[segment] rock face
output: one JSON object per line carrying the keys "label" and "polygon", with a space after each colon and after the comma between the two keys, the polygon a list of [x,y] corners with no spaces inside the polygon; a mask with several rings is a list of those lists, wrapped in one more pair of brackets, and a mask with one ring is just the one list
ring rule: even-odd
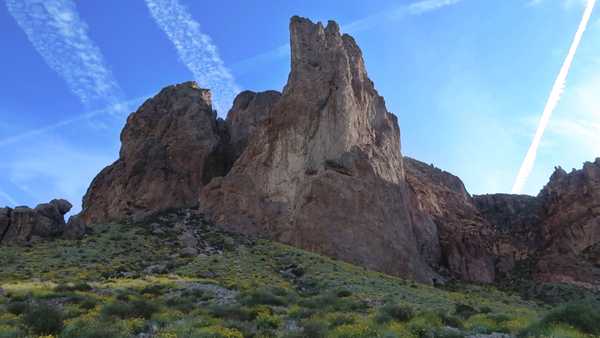
{"label": "rock face", "polygon": [[475,204],[482,214],[497,231],[497,236],[495,242],[495,253],[498,258],[497,269],[500,273],[510,273],[516,262],[524,260],[533,255],[542,246],[541,220],[542,205],[538,198],[532,196],[504,194],[489,194],[485,195],[474,196]]}
{"label": "rock face", "polygon": [[229,141],[233,160],[237,159],[245,149],[248,143],[250,136],[264,123],[268,120],[271,110],[281,97],[281,92],[271,90],[258,93],[250,91],[245,91],[241,93],[235,98],[232,109],[228,113],[226,122],[228,127]]}
{"label": "rock face", "polygon": [[441,249],[441,266],[447,269],[450,274],[460,279],[469,281],[492,282],[495,277],[494,259],[493,250],[495,234],[493,226],[482,216],[459,178],[449,173],[408,157],[404,157],[407,183],[417,196],[417,208],[423,212],[432,216],[438,229]]}
{"label": "rock face", "polygon": [[593,162],[584,163],[583,169],[574,171],[568,174],[563,170],[558,168],[551,177],[549,182],[543,189],[538,196],[543,206],[542,215],[543,219],[542,234],[543,248],[536,266],[535,278],[542,281],[561,282],[573,282],[594,285],[600,288],[600,267],[595,259],[600,241],[600,157]]}
{"label": "rock face", "polygon": [[20,206],[13,209],[9,208],[0,208],[0,244],[4,245],[19,244],[27,243],[36,238],[52,238],[64,235],[66,227],[64,216],[70,210],[72,206],[68,201],[60,199],[55,199],[48,203],[40,204],[34,209],[24,206]]}
{"label": "rock face", "polygon": [[99,173],[93,181],[83,199],[83,210],[79,216],[79,221],[88,224],[129,219],[139,219],[154,213],[171,208],[191,207],[196,205],[199,191],[213,176],[222,176],[227,169],[222,147],[219,147],[223,133],[223,120],[217,120],[211,105],[211,98],[208,90],[198,88],[195,83],[190,82],[164,88],[159,94],[145,102],[138,111],[129,116],[127,123],[121,134],[122,145],[119,159]]}
{"label": "rock face", "polygon": [[438,250],[419,250],[437,246],[437,230],[431,221],[410,208],[412,196],[406,184],[400,150],[399,130],[396,118],[387,111],[383,98],[378,95],[367,75],[360,50],[350,36],[341,34],[336,22],[329,22],[326,27],[295,16],[290,23],[292,66],[290,75],[281,97],[272,107],[264,121],[250,137],[250,142],[226,177],[215,179],[202,190],[200,206],[218,222],[236,231],[263,234],[277,240],[377,270],[430,281],[434,274],[422,252]]}

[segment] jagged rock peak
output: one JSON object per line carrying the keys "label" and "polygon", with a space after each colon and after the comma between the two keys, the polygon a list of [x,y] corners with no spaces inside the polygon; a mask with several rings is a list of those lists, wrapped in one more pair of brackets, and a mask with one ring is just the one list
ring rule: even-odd
{"label": "jagged rock peak", "polygon": [[[340,33],[337,24],[330,22],[327,26],[294,16],[290,21],[291,71],[283,93],[271,109],[267,121],[258,126],[251,141],[225,177],[214,180],[201,191],[200,206],[212,218],[229,229],[245,233],[255,233],[374,269],[426,281],[434,274],[418,247],[438,246],[435,224],[410,207],[411,197],[406,188],[400,150],[400,131],[395,116],[387,111],[383,98],[377,93],[367,75],[361,53],[353,39]],[[416,224],[415,219],[423,220],[423,224]]]}

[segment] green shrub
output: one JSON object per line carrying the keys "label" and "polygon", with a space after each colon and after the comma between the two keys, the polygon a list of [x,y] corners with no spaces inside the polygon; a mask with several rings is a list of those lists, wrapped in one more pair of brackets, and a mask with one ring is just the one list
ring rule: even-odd
{"label": "green shrub", "polygon": [[287,290],[280,288],[258,288],[253,290],[245,292],[240,296],[241,302],[246,305],[262,305],[283,306],[289,304],[291,301],[292,296]]}
{"label": "green shrub", "polygon": [[149,319],[152,315],[158,311],[158,306],[154,304],[144,300],[135,300],[131,302],[127,302],[119,301],[115,302],[104,305],[101,311],[101,314],[106,317],[117,317],[122,319],[133,318],[140,318]]}
{"label": "green shrub", "polygon": [[256,321],[256,325],[259,330],[271,330],[279,328],[279,327],[282,323],[282,321],[280,317],[269,313],[261,313],[257,316]]}
{"label": "green shrub", "polygon": [[228,305],[214,305],[209,308],[209,313],[216,317],[225,319],[247,321],[253,320],[258,316],[257,312],[247,307],[234,304]]}
{"label": "green shrub", "polygon": [[150,285],[143,288],[140,292],[143,294],[160,295],[164,292],[165,288],[165,286],[160,284],[153,284],[155,285]]}
{"label": "green shrub", "polygon": [[67,325],[60,336],[62,338],[124,338],[129,336],[122,327],[113,325],[108,325],[105,323],[92,320],[77,320]]}
{"label": "green shrub", "polygon": [[29,306],[29,303],[25,301],[11,301],[7,306],[7,311],[15,315],[20,315],[24,313],[28,310]]}
{"label": "green shrub", "polygon": [[579,330],[585,333],[593,335],[600,335],[600,304],[593,302],[578,302],[564,305],[554,310],[549,313],[539,321],[531,325],[519,334],[520,337],[538,336],[543,335],[552,327],[559,326],[563,327],[566,325]]}
{"label": "green shrub", "polygon": [[460,317],[464,319],[466,319],[477,313],[477,312],[472,306],[460,303],[459,304],[455,304],[455,314]]}
{"label": "green shrub", "polygon": [[63,284],[57,285],[54,289],[55,292],[63,292],[84,291],[91,291],[92,287],[88,284],[84,282],[79,282],[81,283],[71,284]]}
{"label": "green shrub", "polygon": [[46,304],[30,305],[23,318],[23,322],[33,333],[41,335],[59,333],[63,327],[63,315],[61,311],[56,308]]}
{"label": "green shrub", "polygon": [[316,319],[309,319],[302,322],[302,331],[299,337],[314,338],[323,338],[327,336],[328,332],[328,323],[322,320]]}
{"label": "green shrub", "polygon": [[407,305],[403,304],[391,304],[386,304],[379,308],[375,320],[379,323],[385,323],[389,322],[393,320],[400,322],[404,322],[410,320],[414,316],[414,312],[413,308]]}
{"label": "green shrub", "polygon": [[436,313],[430,312],[424,312],[426,313],[421,313],[411,319],[408,323],[408,327],[411,332],[418,337],[422,338],[429,337],[435,337],[437,332],[442,328],[442,322],[440,317]]}

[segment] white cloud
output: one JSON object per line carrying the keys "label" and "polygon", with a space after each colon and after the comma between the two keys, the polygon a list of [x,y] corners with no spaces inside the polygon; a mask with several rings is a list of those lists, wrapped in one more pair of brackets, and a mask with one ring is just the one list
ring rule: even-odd
{"label": "white cloud", "polygon": [[95,107],[97,103],[104,106],[121,101],[121,90],[110,70],[106,65],[101,51],[89,37],[86,23],[79,17],[75,3],[71,0],[6,0],[7,8],[18,24],[26,34],[31,43],[47,64],[65,80],[70,90],[88,107]]}
{"label": "white cloud", "polygon": [[231,106],[235,96],[240,91],[229,70],[225,67],[216,47],[209,36],[201,32],[199,24],[192,17],[185,6],[181,5],[178,0],[145,0],[152,16],[160,28],[164,31],[175,47],[181,60],[192,73],[199,85],[212,90],[213,104],[221,115],[225,114]]}
{"label": "white cloud", "polygon": [[32,205],[49,201],[54,198],[67,198],[74,206],[74,212],[80,209],[80,201],[93,177],[105,166],[113,161],[112,157],[75,146],[55,137],[43,137],[30,141],[27,147],[22,147],[12,153],[4,155],[9,159],[0,164],[0,168],[4,175],[2,179],[6,179],[28,197],[28,203]]}

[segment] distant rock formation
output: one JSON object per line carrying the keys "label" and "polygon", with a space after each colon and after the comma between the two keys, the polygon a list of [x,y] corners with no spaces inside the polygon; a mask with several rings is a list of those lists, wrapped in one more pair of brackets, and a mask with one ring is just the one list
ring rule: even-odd
{"label": "distant rock formation", "polygon": [[549,181],[537,197],[501,194],[476,196],[475,200],[478,207],[491,224],[495,226],[499,233],[497,241],[498,267],[501,272],[509,274],[516,262],[527,260],[534,261],[532,277],[541,282],[565,282],[582,286],[600,288],[600,202],[600,158],[593,162],[584,163],[583,169],[566,173],[562,168],[556,168]]}
{"label": "distant rock formation", "polygon": [[72,206],[69,202],[63,199],[55,199],[47,203],[40,204],[33,209],[25,206],[20,206],[13,209],[8,207],[0,208],[0,245],[15,245],[28,243],[38,238],[53,238],[62,236],[67,228],[67,226],[64,220],[64,215],[69,212]]}
{"label": "distant rock formation", "polygon": [[[349,35],[341,35],[336,22],[329,22],[326,27],[295,16],[290,23],[292,68],[282,96],[273,106],[265,120],[251,137],[248,145],[227,176],[215,179],[203,189],[200,201],[202,209],[220,223],[235,231],[267,235],[271,238],[377,270],[429,281],[435,274],[420,252],[419,246],[429,247],[438,245],[436,227],[427,217],[412,215],[419,212],[410,208],[411,196],[404,179],[398,126],[395,116],[387,111],[383,98],[376,91],[366,72],[360,49]],[[419,217],[423,222],[414,222]]]}
{"label": "distant rock formation", "polygon": [[540,225],[542,206],[540,202],[536,197],[524,195],[498,194],[490,194],[474,196],[474,202],[481,213],[495,228],[497,232],[495,242],[495,253],[498,258],[496,266],[500,273],[510,273],[516,262],[526,259],[535,253],[542,246],[541,229]]}

